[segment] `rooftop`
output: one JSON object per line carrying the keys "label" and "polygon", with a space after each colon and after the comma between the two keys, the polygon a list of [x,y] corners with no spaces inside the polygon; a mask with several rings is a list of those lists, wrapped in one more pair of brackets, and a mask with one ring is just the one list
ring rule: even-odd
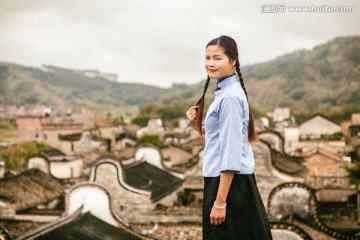
{"label": "rooftop", "polygon": [[188,162],[191,158],[192,160],[193,156],[187,152],[179,148],[172,146],[171,146],[163,149],[161,149],[161,153],[164,158],[166,159],[170,158],[170,159],[174,166],[175,165],[179,165]]}
{"label": "rooftop", "polygon": [[37,231],[28,234],[20,239],[33,239],[34,237],[39,240],[55,240],[62,239],[67,240],[90,239],[97,239],[101,240],[108,239],[125,239],[132,240],[143,239],[129,229],[119,228],[113,226],[91,214],[89,211],[85,213],[77,213],[73,218],[69,220],[65,218],[50,224],[42,227]]}
{"label": "rooftop", "polygon": [[61,183],[58,179],[47,174],[38,169],[32,169],[16,176],[0,179],[0,198],[15,205],[16,212],[27,209],[60,197],[63,193],[66,187],[65,185]]}
{"label": "rooftop", "polygon": [[144,161],[139,163],[133,164],[130,166],[124,166],[125,177],[125,181],[130,185],[137,188],[145,190],[151,191],[151,200],[156,201],[164,197],[181,186],[183,181],[183,180],[174,176],[169,173],[158,168]]}

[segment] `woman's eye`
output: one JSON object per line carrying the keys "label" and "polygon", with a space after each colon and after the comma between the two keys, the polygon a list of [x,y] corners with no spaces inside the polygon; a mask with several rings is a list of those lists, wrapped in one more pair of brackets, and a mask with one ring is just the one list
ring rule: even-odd
{"label": "woman's eye", "polygon": [[221,60],[221,58],[215,58],[215,60]]}

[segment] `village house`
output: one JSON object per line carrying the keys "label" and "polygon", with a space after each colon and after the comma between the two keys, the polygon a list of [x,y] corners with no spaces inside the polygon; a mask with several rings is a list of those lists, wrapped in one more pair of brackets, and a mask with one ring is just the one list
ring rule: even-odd
{"label": "village house", "polygon": [[25,107],[23,106],[18,107],[16,106],[3,106],[2,108],[1,115],[1,119],[15,119],[20,116],[24,116],[28,114],[28,113]]}
{"label": "village house", "polygon": [[123,136],[132,139],[136,139],[138,129],[139,131],[141,127],[139,125],[135,124],[123,124],[119,126],[121,128],[120,132],[123,133],[127,133]]}
{"label": "village house", "polygon": [[56,149],[50,149],[41,152],[27,159],[27,168],[30,169],[36,168],[59,179],[63,179],[76,178],[80,177],[83,169],[83,162],[81,158],[77,156],[73,155],[66,155],[60,151]]}
{"label": "village house", "polygon": [[298,149],[299,145],[300,135],[300,130],[298,126],[296,125],[291,125],[293,126],[288,126],[284,128],[284,151],[289,154],[293,153],[294,152]]}
{"label": "village house", "polygon": [[161,119],[150,119],[147,126],[140,129],[136,132],[136,136],[139,137],[143,136],[144,135],[156,135],[163,136],[164,132],[165,134],[165,129],[164,127]]}
{"label": "village house", "polygon": [[330,152],[323,148],[316,148],[304,153],[303,152],[306,166],[308,170],[308,176],[334,176],[332,177],[341,176],[346,176],[346,172],[344,167],[349,164],[347,161],[343,160],[343,158],[336,154]]}
{"label": "village house", "polygon": [[69,134],[80,133],[85,130],[89,129],[93,129],[95,126],[95,122],[102,117],[99,113],[93,112],[87,111],[89,112],[71,114],[67,116],[49,117],[25,116],[19,117],[16,119],[18,128],[18,136],[20,140],[25,141],[41,141],[55,148],[61,148],[61,144],[58,138],[59,135],[65,135]]}
{"label": "village house", "polygon": [[282,121],[286,120],[290,118],[290,109],[288,108],[275,108],[273,114],[273,118],[274,122],[284,122]]}
{"label": "village house", "polygon": [[102,147],[106,149],[111,146],[106,146],[107,142],[101,141],[104,140],[100,138],[100,134],[98,130],[91,130],[87,131],[84,131],[80,133],[68,134],[64,135],[60,134],[58,135],[58,139],[60,143],[60,150],[67,154],[81,154],[93,151],[98,150]]}
{"label": "village house", "polygon": [[73,186],[66,191],[65,202],[66,208],[62,217],[59,219],[48,224],[32,230],[22,235],[18,238],[19,240],[34,239],[41,239],[56,240],[65,238],[74,240],[81,239],[96,239],[100,240],[105,239],[127,239],[131,240],[148,239],[145,235],[132,229],[130,225],[123,220],[121,216],[116,213],[112,204],[112,195],[110,191],[100,184],[84,182]]}
{"label": "village house", "polygon": [[353,113],[351,119],[351,124],[349,127],[350,142],[353,147],[355,147],[359,145],[360,143],[360,113]]}
{"label": "village house", "polygon": [[4,177],[5,175],[5,163],[1,158],[0,156],[0,179]]}
{"label": "village house", "polygon": [[295,124],[295,119],[294,117],[290,115],[290,109],[288,108],[281,108],[279,107],[274,109],[274,112],[268,112],[267,115],[268,116],[272,118],[275,124],[275,126],[274,130],[279,132],[282,133],[283,133],[285,127]]}
{"label": "village house", "polygon": [[[166,216],[159,216],[155,210],[157,205],[170,206],[177,200],[177,195],[181,188],[184,177],[183,173],[172,171],[164,164],[164,160],[159,149],[153,146],[144,144],[136,148],[135,152],[133,151],[126,157],[132,157],[129,159],[120,159],[112,157],[104,157],[99,159],[92,168],[90,179],[91,181],[105,185],[111,192],[114,196],[115,206],[115,211],[119,211],[119,215],[122,215],[127,222],[147,222],[156,221],[157,219]],[[123,150],[118,154],[122,155]]]}
{"label": "village house", "polygon": [[180,148],[173,146],[169,146],[160,150],[162,156],[164,160],[164,164],[169,168],[178,169],[183,171],[181,172],[185,172],[186,166],[188,164],[190,164],[190,162],[194,157],[193,155],[185,151]]}
{"label": "village house", "polygon": [[189,122],[186,118],[179,118],[178,122],[178,126],[176,128],[172,128],[166,129],[166,130],[163,136],[165,145],[176,145],[181,147],[182,144],[189,141],[189,140],[194,138],[195,135],[195,138],[197,134],[193,129]]}
{"label": "village house", "polygon": [[300,139],[303,140],[307,140],[320,139],[324,137],[328,137],[334,134],[334,133],[338,133],[342,131],[340,125],[330,120],[326,117],[320,114],[315,114],[315,115],[301,124],[300,125]]}
{"label": "village house", "polygon": [[43,172],[37,169],[31,169],[20,174],[10,177],[0,179],[0,223],[6,225],[6,221],[3,219],[26,220],[45,222],[52,221],[59,218],[63,211],[63,205],[61,204],[64,190],[65,190],[66,186],[54,177]]}
{"label": "village house", "polygon": [[138,125],[134,124],[121,124],[117,126],[115,126],[99,127],[98,130],[100,135],[102,139],[107,139],[105,140],[109,142],[109,147],[111,152],[118,151],[124,149],[129,146],[133,146],[136,144],[135,140],[136,136],[136,132],[141,128]]}

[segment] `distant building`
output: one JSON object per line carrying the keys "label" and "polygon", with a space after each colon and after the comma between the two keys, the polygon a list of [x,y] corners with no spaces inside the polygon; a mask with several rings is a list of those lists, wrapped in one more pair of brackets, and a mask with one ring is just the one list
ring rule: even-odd
{"label": "distant building", "polygon": [[285,141],[284,145],[284,149],[286,153],[290,153],[295,151],[299,148],[300,131],[298,126],[290,126],[284,128],[284,141]]}
{"label": "distant building", "polygon": [[294,117],[290,115],[290,109],[288,108],[275,108],[273,112],[268,113],[267,115],[272,118],[275,124],[275,126],[274,130],[275,130],[282,134],[284,133],[284,128],[295,124],[295,119]]}
{"label": "distant building", "polygon": [[325,149],[318,148],[308,152],[304,153],[304,157],[309,176],[346,176],[346,172],[344,166],[348,165],[348,162],[344,161],[341,157],[325,150]]}
{"label": "distant building", "polygon": [[300,138],[301,140],[305,140],[320,139],[325,136],[325,137],[333,135],[334,133],[341,132],[341,126],[336,123],[319,114],[317,114],[304,122],[300,125]]}
{"label": "distant building", "polygon": [[79,133],[87,129],[91,129],[95,127],[95,122],[98,117],[95,112],[85,112],[87,113],[75,114],[70,116],[60,117],[17,117],[18,132],[18,136],[21,140],[30,141],[41,141],[55,148],[60,148],[61,146],[58,136],[60,134],[64,135],[68,134]]}
{"label": "distant building", "polygon": [[193,155],[185,151],[180,148],[172,146],[171,146],[161,149],[161,153],[164,159],[164,160],[168,161],[165,163],[164,161],[164,164],[168,165],[169,169],[171,167],[180,167],[180,168],[190,162],[191,159],[193,159]]}
{"label": "distant building", "polygon": [[281,122],[286,120],[290,118],[290,109],[288,108],[275,108],[273,115],[273,118],[274,122]]}
{"label": "distant building", "polygon": [[147,127],[144,127],[140,129],[136,132],[137,137],[140,137],[144,135],[158,135],[162,136],[165,132],[165,128],[164,127],[161,119],[150,119],[148,122],[148,123]]}
{"label": "distant building", "polygon": [[351,124],[349,127],[349,129],[350,141],[352,146],[356,146],[360,144],[360,113],[354,113],[353,115],[352,113]]}
{"label": "distant building", "polygon": [[117,74],[107,73],[103,73],[97,70],[85,70],[81,72],[88,77],[93,78],[97,77],[101,77],[110,81],[116,81],[118,80],[118,76]]}
{"label": "distant building", "polygon": [[83,162],[81,158],[73,155],[69,156],[55,149],[50,149],[42,152],[27,159],[27,168],[30,169],[36,168],[59,179],[77,178],[80,177],[83,169]]}
{"label": "distant building", "polygon": [[4,177],[5,173],[5,163],[0,157],[0,179]]}
{"label": "distant building", "polygon": [[100,134],[98,130],[92,130],[90,131],[84,131],[80,133],[68,134],[63,135],[61,134],[58,135],[58,139],[60,143],[59,145],[60,145],[59,149],[65,153],[68,154],[81,154],[89,152],[96,150],[99,150],[102,145],[101,137],[100,139]]}

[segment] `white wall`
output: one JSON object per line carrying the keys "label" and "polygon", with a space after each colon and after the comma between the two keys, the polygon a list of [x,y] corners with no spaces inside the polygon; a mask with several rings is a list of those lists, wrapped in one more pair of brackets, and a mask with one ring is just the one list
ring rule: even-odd
{"label": "white wall", "polygon": [[1,160],[0,161],[0,179],[4,177],[5,173],[5,162]]}
{"label": "white wall", "polygon": [[41,157],[33,157],[28,160],[28,164],[27,165],[28,169],[32,169],[35,168],[39,169],[44,172],[47,173],[49,173],[48,161]]}
{"label": "white wall", "polygon": [[0,201],[0,216],[3,217],[13,217],[15,214],[15,206],[6,202]]}
{"label": "white wall", "polygon": [[50,164],[50,168],[51,174],[57,178],[62,179],[64,179],[74,177],[80,177],[82,170],[82,159],[76,159],[78,160],[68,161],[58,161],[60,162],[52,161]]}
{"label": "white wall", "polygon": [[135,154],[135,159],[138,160],[142,159],[143,158],[149,163],[161,169],[163,169],[163,167],[161,163],[161,157],[160,153],[156,148],[148,147],[142,147],[138,149]]}
{"label": "white wall", "polygon": [[99,188],[92,186],[81,186],[71,191],[69,198],[69,209],[67,214],[71,214],[78,210],[83,204],[83,212],[90,211],[94,215],[112,225],[117,226],[117,222],[112,215],[110,209],[110,202],[109,197],[105,191]]}
{"label": "white wall", "polygon": [[296,150],[299,146],[300,131],[298,127],[286,127],[288,128],[284,128],[285,150],[285,152],[289,153]]}
{"label": "white wall", "polygon": [[164,167],[161,162],[161,156],[159,150],[155,148],[151,147],[142,147],[138,149],[135,154],[135,159],[138,160],[142,159],[142,158],[152,165],[169,173],[179,178],[184,179],[184,175],[173,172],[171,172],[164,168]]}

